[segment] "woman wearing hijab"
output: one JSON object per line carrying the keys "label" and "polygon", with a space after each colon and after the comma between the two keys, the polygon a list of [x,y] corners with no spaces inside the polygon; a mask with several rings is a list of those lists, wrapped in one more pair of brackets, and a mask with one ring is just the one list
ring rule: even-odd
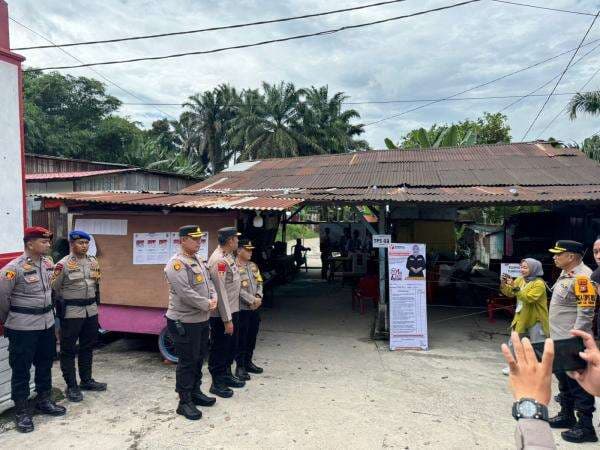
{"label": "woman wearing hijab", "polygon": [[[546,290],[546,284],[542,278],[543,274],[542,263],[532,258],[527,258],[521,261],[520,269],[521,277],[513,279],[509,276],[503,276],[500,289],[505,296],[516,299],[515,315],[510,327],[522,337],[528,336],[532,342],[542,342],[549,336],[549,321]],[[502,372],[508,376],[508,366]]]}

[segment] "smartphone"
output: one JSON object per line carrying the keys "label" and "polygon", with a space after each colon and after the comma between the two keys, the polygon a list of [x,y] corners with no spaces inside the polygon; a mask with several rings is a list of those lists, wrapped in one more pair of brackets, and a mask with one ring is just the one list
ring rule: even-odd
{"label": "smartphone", "polygon": [[[587,364],[579,355],[579,353],[585,350],[583,339],[579,337],[573,337],[573,338],[554,340],[555,355],[553,365],[553,373],[565,372],[570,371],[574,371],[586,368]],[[538,342],[532,344],[534,350],[539,361],[541,361],[544,349],[544,342]]]}

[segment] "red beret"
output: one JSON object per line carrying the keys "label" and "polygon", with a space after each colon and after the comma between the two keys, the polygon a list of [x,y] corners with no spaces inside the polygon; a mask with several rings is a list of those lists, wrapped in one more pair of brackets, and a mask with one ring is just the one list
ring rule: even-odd
{"label": "red beret", "polygon": [[36,226],[34,227],[29,227],[25,228],[24,233],[24,239],[48,238],[52,238],[52,232],[42,227]]}

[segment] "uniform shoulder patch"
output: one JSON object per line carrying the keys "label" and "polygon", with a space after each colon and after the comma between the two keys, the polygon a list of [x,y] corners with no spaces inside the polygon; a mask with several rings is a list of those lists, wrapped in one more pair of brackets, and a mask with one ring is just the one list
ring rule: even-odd
{"label": "uniform shoulder patch", "polygon": [[8,280],[13,280],[16,276],[16,272],[12,270],[7,270],[3,272],[4,278]]}
{"label": "uniform shoulder patch", "polygon": [[596,299],[597,293],[593,283],[589,277],[585,275],[576,276],[574,286],[575,295],[577,299],[577,306],[581,308],[594,308],[596,304]]}
{"label": "uniform shoulder patch", "polygon": [[221,275],[221,276],[226,274],[228,265],[225,261],[219,261],[217,264],[217,266],[218,274]]}
{"label": "uniform shoulder patch", "polygon": [[180,260],[174,260],[172,266],[175,271],[179,271],[181,270],[183,266]]}

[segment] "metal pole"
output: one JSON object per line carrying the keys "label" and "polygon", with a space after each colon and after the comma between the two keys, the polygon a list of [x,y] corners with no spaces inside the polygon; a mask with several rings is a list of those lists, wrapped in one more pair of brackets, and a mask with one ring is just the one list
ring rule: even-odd
{"label": "metal pole", "polygon": [[[378,313],[376,318],[375,337],[381,337],[388,329],[387,310],[388,306],[387,303],[386,280],[386,259],[387,249],[383,248],[379,248],[379,285],[380,299],[378,307]],[[381,205],[378,221],[379,234],[386,234],[386,209],[385,205]]]}

